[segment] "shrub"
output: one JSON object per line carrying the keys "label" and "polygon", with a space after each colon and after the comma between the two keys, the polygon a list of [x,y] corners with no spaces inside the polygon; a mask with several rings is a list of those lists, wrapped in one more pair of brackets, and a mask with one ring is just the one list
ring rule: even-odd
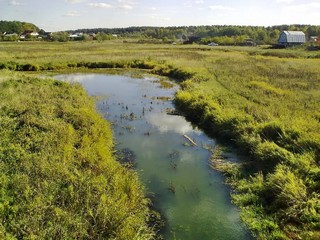
{"label": "shrub", "polygon": [[263,126],[260,131],[260,137],[265,140],[276,142],[278,142],[281,137],[284,133],[283,129],[282,129],[283,127],[278,124],[279,123],[268,123]]}
{"label": "shrub", "polygon": [[262,160],[267,168],[267,169],[271,167],[275,166],[279,163],[284,163],[289,164],[295,161],[295,158],[293,154],[285,149],[280,147],[276,144],[273,142],[265,141],[265,142],[258,144],[253,151],[254,156]]}
{"label": "shrub", "polygon": [[129,63],[129,64],[131,68],[147,69],[151,69],[155,68],[155,67],[157,64],[151,61],[137,60],[135,60]]}
{"label": "shrub", "polygon": [[17,67],[17,63],[10,61],[9,62],[3,63],[1,63],[1,69],[8,69],[14,71],[15,71]]}
{"label": "shrub", "polygon": [[19,66],[19,70],[21,69],[23,71],[39,71],[40,69],[40,67],[36,65],[32,64],[23,64],[25,65],[21,65]]}
{"label": "shrub", "polygon": [[298,205],[300,205],[307,200],[307,189],[305,185],[301,179],[288,167],[282,164],[279,164],[276,169],[274,173],[270,174],[267,179],[267,190],[272,196],[268,196],[274,203],[274,209],[280,208],[284,209]]}

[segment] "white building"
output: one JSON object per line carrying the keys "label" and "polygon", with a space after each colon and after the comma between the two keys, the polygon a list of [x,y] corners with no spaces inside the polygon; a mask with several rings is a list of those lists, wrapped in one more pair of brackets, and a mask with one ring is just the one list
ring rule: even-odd
{"label": "white building", "polygon": [[278,44],[281,45],[285,46],[300,45],[306,43],[306,38],[305,34],[301,31],[282,31],[280,35],[278,40]]}

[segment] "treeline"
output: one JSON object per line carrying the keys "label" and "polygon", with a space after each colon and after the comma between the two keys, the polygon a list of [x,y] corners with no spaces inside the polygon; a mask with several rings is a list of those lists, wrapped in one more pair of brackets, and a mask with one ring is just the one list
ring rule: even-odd
{"label": "treeline", "polygon": [[[165,27],[150,27],[146,26],[140,27],[116,28],[104,28],[82,29],[63,31],[51,33],[50,35],[45,35],[45,31],[40,29],[32,23],[28,23],[16,21],[0,21],[0,39],[4,40],[4,33],[8,34],[13,33],[19,34],[27,30],[37,31],[45,39],[55,41],[65,42],[71,40],[96,40],[101,41],[110,40],[116,38],[130,38],[142,40],[160,40],[165,43],[179,41],[191,43],[196,42],[203,44],[207,44],[213,42],[223,45],[240,45],[245,43],[250,44],[276,44],[280,33],[285,30],[292,31],[303,31],[308,38],[312,36],[320,36],[320,26],[312,25],[283,25],[267,27],[257,26],[236,26],[224,25],[219,26],[215,25],[211,26],[187,26]],[[82,34],[75,38],[69,38],[73,34]],[[11,38],[5,40],[16,40],[16,38],[10,39]]]}
{"label": "treeline", "polygon": [[247,39],[250,39],[259,44],[272,44],[277,42],[280,32],[285,30],[292,31],[303,31],[307,36],[307,37],[320,35],[320,26],[308,25],[284,25],[268,27],[254,26],[192,26],[170,27],[139,27],[117,28],[107,28],[85,29],[80,29],[70,32],[82,32],[88,34],[96,33],[115,34],[120,37],[131,38],[142,38],[160,39],[167,41],[185,40],[189,38],[194,38],[203,43],[209,42],[213,40],[227,45],[237,43],[240,41],[242,42]]}
{"label": "treeline", "polygon": [[103,33],[104,32],[99,32],[96,34],[89,33],[91,34],[83,33],[78,33],[74,34],[76,36],[71,37],[69,36],[73,34],[72,33],[65,32],[61,31],[63,32],[55,32],[50,34],[46,36],[46,39],[57,42],[66,42],[71,40],[72,41],[88,41],[93,40],[102,41],[115,39],[117,38],[115,35]]}

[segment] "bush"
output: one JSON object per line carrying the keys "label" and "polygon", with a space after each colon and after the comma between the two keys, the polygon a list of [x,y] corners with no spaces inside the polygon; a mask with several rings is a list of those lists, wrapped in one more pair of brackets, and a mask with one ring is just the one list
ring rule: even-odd
{"label": "bush", "polygon": [[274,173],[270,174],[267,179],[267,190],[271,195],[267,196],[274,202],[273,208],[277,209],[279,208],[284,209],[295,206],[303,204],[307,199],[307,189],[302,180],[293,172],[292,172],[290,168],[284,165],[279,164],[276,169]]}
{"label": "bush", "polygon": [[0,69],[6,69],[10,70],[15,71],[17,67],[17,63],[10,61],[9,62],[3,63],[0,64]]}
{"label": "bush", "polygon": [[22,65],[18,68],[21,68],[22,71],[39,71],[40,69],[40,67],[36,65],[32,64],[26,64]]}
{"label": "bush", "polygon": [[300,132],[292,128],[293,129],[286,130],[283,125],[276,122],[270,122],[263,124],[259,130],[259,134],[262,140],[269,141],[273,142],[289,151],[296,152],[301,151],[301,145],[299,148],[299,141],[301,134]]}
{"label": "bush", "polygon": [[289,164],[295,162],[295,158],[293,154],[285,149],[280,147],[276,144],[273,142],[265,141],[265,142],[258,144],[253,151],[254,156],[258,159],[262,160],[266,166],[272,167],[278,164],[279,163],[284,163]]}
{"label": "bush", "polygon": [[284,133],[282,126],[280,126],[276,123],[268,123],[262,127],[260,131],[260,137],[263,139],[268,141],[279,142],[279,138],[280,140]]}

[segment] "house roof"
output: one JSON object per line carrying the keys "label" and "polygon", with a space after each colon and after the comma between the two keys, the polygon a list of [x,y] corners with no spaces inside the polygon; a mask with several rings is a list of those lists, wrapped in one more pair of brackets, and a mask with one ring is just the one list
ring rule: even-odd
{"label": "house roof", "polygon": [[304,32],[300,31],[283,31],[283,33],[285,33],[287,35],[301,35],[305,36]]}
{"label": "house roof", "polygon": [[306,38],[304,32],[300,31],[284,31],[280,34],[278,42],[281,44],[290,43],[304,43],[306,42]]}

